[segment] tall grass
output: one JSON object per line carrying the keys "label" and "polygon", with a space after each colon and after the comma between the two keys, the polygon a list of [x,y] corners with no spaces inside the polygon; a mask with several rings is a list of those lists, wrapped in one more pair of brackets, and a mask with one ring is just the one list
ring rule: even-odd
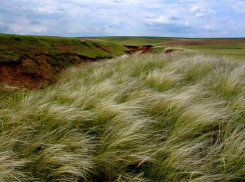
{"label": "tall grass", "polygon": [[238,62],[226,58],[198,55],[187,52],[169,54],[156,54],[124,56],[106,61],[84,64],[77,68],[70,68],[62,73],[58,83],[42,91],[31,91],[24,97],[10,100],[16,104],[7,105],[8,99],[2,101],[0,109],[0,139],[0,181],[7,181],[245,181],[245,136],[244,132],[245,124],[245,99],[244,95],[245,81],[245,66],[243,62]]}

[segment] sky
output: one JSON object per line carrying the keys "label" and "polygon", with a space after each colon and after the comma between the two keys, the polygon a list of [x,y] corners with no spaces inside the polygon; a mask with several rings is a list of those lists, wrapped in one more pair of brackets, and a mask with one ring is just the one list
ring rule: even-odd
{"label": "sky", "polygon": [[72,37],[111,36],[147,36],[170,37],[245,37],[245,0],[0,0],[0,33],[28,35],[50,35]]}

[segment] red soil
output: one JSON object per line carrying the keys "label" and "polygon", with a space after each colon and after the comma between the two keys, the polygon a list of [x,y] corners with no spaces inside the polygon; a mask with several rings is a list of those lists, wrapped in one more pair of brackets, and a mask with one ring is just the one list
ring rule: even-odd
{"label": "red soil", "polygon": [[[42,88],[46,87],[55,82],[55,80],[57,77],[57,73],[66,67],[63,64],[58,61],[56,61],[56,65],[55,66],[50,64],[51,63],[46,60],[49,59],[55,60],[51,57],[43,54],[44,55],[39,55],[35,57],[35,60],[34,60],[30,58],[25,58],[18,62],[14,62],[2,64],[0,64],[0,83],[16,87],[32,89]],[[88,58],[84,58],[74,55],[75,56],[67,55],[63,55],[67,57],[72,57],[76,60],[73,65],[79,65],[80,63],[88,60]]]}
{"label": "red soil", "polygon": [[4,64],[0,65],[0,83],[2,83],[13,86],[20,87],[24,87],[30,89],[41,88],[39,87],[47,86],[50,84],[55,82],[53,68],[45,61],[47,60],[43,60],[44,56],[39,56],[39,62],[35,62],[31,59],[29,58],[25,58],[22,62],[16,63]]}
{"label": "red soil", "polygon": [[174,49],[168,49],[163,52],[167,54],[168,53],[170,53],[177,50]]}
{"label": "red soil", "polygon": [[151,52],[151,48],[154,46],[148,45],[144,45],[140,46],[139,47],[137,46],[124,46],[126,47],[132,52],[130,53],[134,53],[147,54]]}
{"label": "red soil", "polygon": [[135,52],[138,51],[139,47],[137,46],[129,46],[125,45],[126,49],[127,47],[131,52]]}

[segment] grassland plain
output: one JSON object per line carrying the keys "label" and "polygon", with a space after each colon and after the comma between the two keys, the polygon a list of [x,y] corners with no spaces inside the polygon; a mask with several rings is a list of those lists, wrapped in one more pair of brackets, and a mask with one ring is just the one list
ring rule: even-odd
{"label": "grassland plain", "polygon": [[67,69],[60,76],[58,83],[43,90],[26,92],[16,95],[7,94],[0,102],[0,181],[124,181],[245,181],[245,155],[244,151],[245,143],[245,112],[245,63],[228,58],[213,56],[202,55],[191,52],[174,52],[170,54],[127,55],[102,62],[95,62]]}
{"label": "grassland plain", "polygon": [[113,43],[101,41],[82,40],[74,38],[39,36],[24,36],[16,35],[0,34],[0,81],[13,86],[22,86],[33,89],[34,88],[39,88],[49,84],[55,82],[57,73],[66,67],[86,61],[94,61],[100,59],[111,58],[122,55],[129,50],[123,46]]}
{"label": "grassland plain", "polygon": [[152,48],[153,52],[160,52],[166,48],[167,47],[175,47],[180,46],[181,48],[185,48],[195,50],[200,52],[204,54],[223,55],[238,58],[245,58],[245,38],[193,38],[163,37],[96,37],[90,39],[95,39],[113,42],[118,44],[125,45],[131,45],[135,46],[146,45],[150,45],[155,46]]}
{"label": "grassland plain", "polygon": [[186,48],[198,51],[204,54],[220,55],[232,57],[236,58],[240,58],[244,59],[245,57],[245,43],[232,43],[228,44],[219,44],[201,45],[184,45],[180,47],[185,48]]}
{"label": "grassland plain", "polygon": [[[157,45],[163,43],[171,42],[171,38],[157,37],[140,37],[134,36],[114,36],[116,37],[111,36],[109,37],[91,37],[88,39],[95,40],[101,40],[116,43],[122,45],[134,46],[147,45]],[[86,37],[85,39],[87,39]]]}

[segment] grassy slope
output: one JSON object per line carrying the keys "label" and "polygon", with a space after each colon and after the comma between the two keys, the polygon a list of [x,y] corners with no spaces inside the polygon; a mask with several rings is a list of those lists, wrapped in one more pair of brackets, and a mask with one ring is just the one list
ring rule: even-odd
{"label": "grassy slope", "polygon": [[[98,58],[109,57],[114,57],[114,55],[122,55],[127,50],[126,48],[112,43],[108,43],[100,41],[92,41],[88,40],[82,43],[79,39],[73,38],[54,37],[34,36],[24,36],[16,35],[0,34],[0,62],[19,61],[24,57],[34,57],[38,55],[45,54],[52,56],[58,56],[61,54],[66,54],[66,53],[79,55],[80,56],[84,56],[90,58],[95,58],[100,57]],[[97,47],[103,47],[106,51],[100,49]]]}
{"label": "grassy slope", "polygon": [[101,41],[92,41],[90,40],[82,41],[76,38],[50,37],[38,36],[26,36],[14,35],[0,34],[0,83],[6,84],[19,87],[25,87],[31,89],[44,87],[56,81],[58,72],[66,67],[86,61],[92,61],[100,59],[111,58],[125,54],[129,50],[123,46],[113,43]]}
{"label": "grassy slope", "polygon": [[109,61],[84,65],[79,68],[70,68],[62,73],[59,83],[41,91],[33,91],[20,95],[10,96],[4,100],[0,100],[0,154],[0,181],[90,181],[225,181],[245,181],[245,155],[244,151],[245,143],[245,119],[244,115],[245,103],[244,92],[245,64],[228,59],[193,54],[185,53],[123,56]]}

